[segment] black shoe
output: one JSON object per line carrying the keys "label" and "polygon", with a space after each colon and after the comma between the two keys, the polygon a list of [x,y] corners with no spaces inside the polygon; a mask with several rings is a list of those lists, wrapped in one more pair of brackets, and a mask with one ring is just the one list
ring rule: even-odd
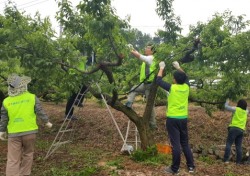
{"label": "black shoe", "polygon": [[164,169],[164,173],[170,174],[177,175],[179,174],[179,170],[175,172],[170,168],[172,167],[166,167],[168,168]]}
{"label": "black shoe", "polygon": [[191,174],[195,173],[195,171],[194,167],[188,167],[188,172]]}

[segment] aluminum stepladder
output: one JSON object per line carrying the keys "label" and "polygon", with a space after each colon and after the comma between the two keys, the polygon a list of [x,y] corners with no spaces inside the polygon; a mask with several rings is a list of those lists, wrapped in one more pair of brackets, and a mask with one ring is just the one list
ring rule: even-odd
{"label": "aluminum stepladder", "polygon": [[[106,101],[105,97],[103,95],[100,87],[98,83],[96,83],[97,89],[98,87],[99,92],[101,95],[103,101],[108,110],[109,113],[121,138],[123,142],[123,145],[121,149],[121,152],[128,152],[130,155],[133,150],[133,146],[128,144],[129,143],[135,143],[136,150],[138,147],[138,143],[140,143],[138,130],[137,129],[135,125],[135,130],[131,130],[130,127],[131,129],[130,123],[131,123],[130,119],[128,122],[125,138],[124,138],[118,125],[114,117],[112,112],[111,111],[109,106]],[[131,131],[135,132],[135,140],[128,141],[129,133]]]}
{"label": "aluminum stepladder", "polygon": [[[59,129],[57,134],[46,155],[44,159],[46,159],[53,153],[61,146],[65,144],[73,142],[75,131],[77,128],[77,120],[68,119],[70,113],[74,106],[79,107],[77,110],[77,114],[81,114],[80,113],[83,108],[79,106],[81,102],[77,100],[81,100],[86,93],[88,92],[89,86],[87,88],[82,94],[81,91],[81,90],[84,85],[80,88],[80,89],[69,111],[69,112],[64,119],[64,120],[60,128]],[[79,117],[81,117],[80,115]]]}
{"label": "aluminum stepladder", "polygon": [[[140,142],[141,144],[139,133],[137,127],[136,128],[135,124],[132,124],[134,127],[134,129],[130,129],[132,128],[131,125],[131,121],[129,119],[128,121],[127,128],[124,142],[123,146],[121,150],[122,151],[126,151],[126,146],[127,148],[128,143],[134,143],[135,145],[135,150],[137,150],[139,146],[138,145]],[[133,140],[129,140],[129,133],[132,132],[133,132],[135,137],[135,139]]]}

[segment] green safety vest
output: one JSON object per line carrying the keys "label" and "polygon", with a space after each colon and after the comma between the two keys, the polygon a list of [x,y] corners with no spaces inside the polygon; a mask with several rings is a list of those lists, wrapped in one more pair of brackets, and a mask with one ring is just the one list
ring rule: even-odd
{"label": "green safety vest", "polygon": [[8,97],[3,101],[3,105],[4,107],[7,111],[9,119],[7,127],[9,135],[10,134],[24,132],[31,131],[39,129],[38,128],[36,121],[35,106],[35,95],[28,92],[12,97]]}
{"label": "green safety vest", "polygon": [[[152,64],[150,66],[144,62],[143,62],[141,66],[140,77],[140,82],[146,81],[147,82],[153,82],[155,76],[152,72],[156,69],[156,64],[154,60],[153,60]],[[147,80],[144,79],[148,78],[147,79]]]}
{"label": "green safety vest", "polygon": [[172,84],[171,86],[170,93],[168,97],[168,106],[166,114],[166,116],[170,118],[174,118],[183,119],[188,117],[188,102],[189,90],[189,86],[185,83],[183,84]]}
{"label": "green safety vest", "polygon": [[232,118],[231,124],[228,126],[233,127],[237,127],[243,130],[245,130],[247,119],[247,111],[242,109],[238,107],[236,107],[236,109]]}

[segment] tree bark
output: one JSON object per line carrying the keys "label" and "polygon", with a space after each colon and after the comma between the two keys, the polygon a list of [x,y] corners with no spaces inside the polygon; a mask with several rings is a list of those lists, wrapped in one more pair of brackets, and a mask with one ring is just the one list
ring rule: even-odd
{"label": "tree bark", "polygon": [[[143,116],[138,115],[133,109],[129,109],[125,106],[117,99],[114,101],[113,97],[109,95],[103,93],[103,97],[104,96],[107,103],[109,105],[113,108],[124,113],[136,126],[140,137],[141,143],[141,147],[144,151],[147,147],[154,145],[155,143],[153,132],[150,128],[149,125],[149,121],[154,105],[154,99],[156,95],[157,86],[154,82],[151,89],[151,90],[145,110]],[[102,99],[101,92],[97,92],[95,89],[91,88],[89,90],[93,96],[100,100]]]}

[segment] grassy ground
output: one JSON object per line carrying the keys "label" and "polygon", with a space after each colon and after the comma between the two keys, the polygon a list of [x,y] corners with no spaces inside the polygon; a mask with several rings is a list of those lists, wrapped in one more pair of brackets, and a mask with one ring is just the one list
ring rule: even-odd
{"label": "grassy ground", "polygon": [[[163,169],[171,163],[171,155],[158,156],[139,162],[135,161],[130,155],[126,155],[120,152],[123,143],[108,113],[107,109],[95,102],[88,101],[82,110],[79,114],[81,118],[77,121],[78,127],[74,134],[73,142],[60,147],[45,160],[44,159],[63,121],[65,104],[43,103],[44,108],[50,117],[53,127],[52,129],[46,129],[39,120],[40,131],[37,137],[33,168],[32,169],[32,176],[160,176],[167,175],[162,173]],[[227,125],[230,114],[225,112],[217,112],[211,117],[207,116],[202,108],[190,106],[190,120],[189,124],[190,138],[190,142],[192,146],[197,145],[209,146],[223,144],[225,143]],[[231,176],[250,175],[250,167],[247,165],[237,166],[232,162],[227,165],[223,164],[221,161],[211,157],[202,157],[198,156],[195,160],[197,172],[195,175],[206,176]],[[165,143],[167,139],[165,131],[165,107],[156,107],[157,117],[157,121],[159,130],[155,132],[156,142]],[[7,142],[0,140],[0,175],[5,175],[7,148]],[[128,118],[121,113],[113,110],[112,111],[123,134],[125,134]],[[186,170],[184,157],[182,157],[181,170],[180,175],[189,175]],[[140,105],[134,105],[137,112],[142,113],[144,106]]]}

